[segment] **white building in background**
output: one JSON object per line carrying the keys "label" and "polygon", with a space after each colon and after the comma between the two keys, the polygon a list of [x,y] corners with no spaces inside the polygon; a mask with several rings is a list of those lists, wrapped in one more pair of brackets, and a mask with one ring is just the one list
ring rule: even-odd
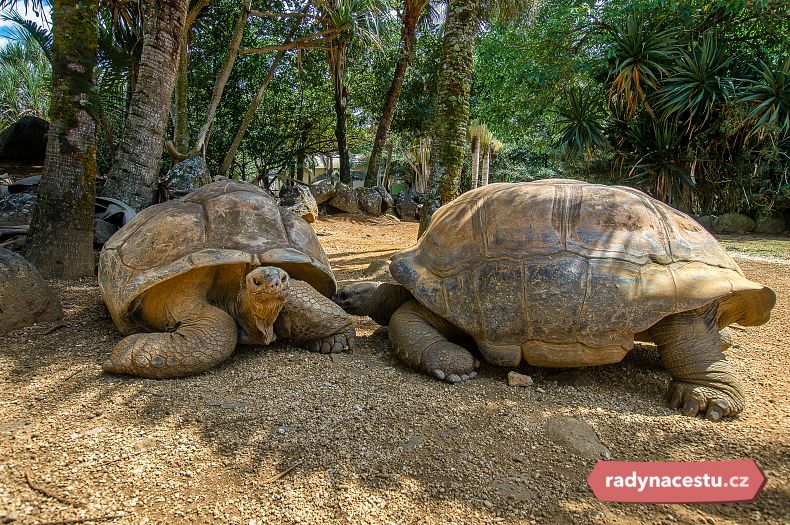
{"label": "white building in background", "polygon": [[[329,156],[316,154],[306,160],[304,171],[304,182],[310,184],[330,177],[337,181],[339,173],[340,160],[338,155]],[[350,154],[353,188],[364,186],[364,181],[367,171],[367,155],[359,154]]]}

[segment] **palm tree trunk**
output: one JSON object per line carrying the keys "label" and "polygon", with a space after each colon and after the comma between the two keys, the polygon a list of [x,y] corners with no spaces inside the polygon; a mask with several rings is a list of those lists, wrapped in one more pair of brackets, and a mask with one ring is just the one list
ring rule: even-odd
{"label": "palm tree trunk", "polygon": [[381,118],[379,122],[369,160],[365,182],[365,186],[370,187],[377,185],[378,166],[384,144],[394,116],[406,71],[413,57],[414,52],[413,45],[417,24],[422,10],[427,2],[415,2],[411,0],[404,0],[404,6],[402,18],[401,39],[401,53],[395,69],[393,79],[385,100]]}
{"label": "palm tree trunk", "polygon": [[335,100],[336,123],[335,132],[338,145],[340,168],[340,182],[351,185],[352,181],[346,127],[346,114],[348,93],[345,83],[345,74],[347,49],[345,39],[340,39],[329,52],[329,61],[331,65]]}
{"label": "palm tree trunk", "polygon": [[38,199],[34,210],[28,237],[24,249],[24,254],[46,277],[88,277],[94,275],[93,240],[93,214],[97,168],[96,159],[96,120],[94,111],[98,102],[93,93],[93,75],[97,54],[97,28],[98,0],[53,0],[52,95],[50,109],[50,125],[44,169],[38,191]]}
{"label": "palm tree trunk", "polygon": [[472,0],[449,0],[447,10],[442,50],[442,56],[437,88],[437,105],[431,156],[432,162],[427,198],[420,225],[420,235],[426,230],[433,214],[441,205],[450,202],[458,193],[466,142],[466,128],[469,112],[469,102],[472,79],[472,63],[475,37],[478,29],[478,3]]}
{"label": "palm tree trunk", "polygon": [[104,188],[104,195],[127,202],[132,208],[139,210],[153,204],[163,148],[165,126],[169,112],[179,57],[179,52],[187,11],[188,0],[154,0],[148,12],[137,86],[133,95],[122,138]]}
{"label": "palm tree trunk", "polygon": [[491,153],[492,147],[489,145],[484,148],[483,155],[482,170],[481,177],[481,186],[486,186],[489,182],[489,177],[490,165]]}
{"label": "palm tree trunk", "polygon": [[471,142],[471,189],[475,189],[478,184],[479,167],[480,159],[480,141],[478,136],[473,136]]}

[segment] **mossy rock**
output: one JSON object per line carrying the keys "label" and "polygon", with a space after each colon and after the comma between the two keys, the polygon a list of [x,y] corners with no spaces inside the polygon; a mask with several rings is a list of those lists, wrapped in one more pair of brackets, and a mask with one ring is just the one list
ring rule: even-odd
{"label": "mossy rock", "polygon": [[756,233],[777,234],[782,233],[786,228],[786,224],[784,216],[779,213],[768,215],[761,214],[757,216],[755,230]]}
{"label": "mossy rock", "polygon": [[727,213],[717,217],[713,224],[713,228],[716,233],[742,233],[753,232],[755,229],[755,221],[749,217],[745,215],[737,213]]}

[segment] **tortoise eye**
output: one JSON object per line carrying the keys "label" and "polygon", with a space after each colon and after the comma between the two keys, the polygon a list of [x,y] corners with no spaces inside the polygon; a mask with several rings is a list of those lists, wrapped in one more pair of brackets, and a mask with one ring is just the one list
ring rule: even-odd
{"label": "tortoise eye", "polygon": [[340,293],[340,296],[341,300],[346,300],[348,297],[348,293],[344,291]]}
{"label": "tortoise eye", "polygon": [[259,278],[255,277],[254,279],[253,277],[253,283],[256,285],[261,285],[261,280]]}

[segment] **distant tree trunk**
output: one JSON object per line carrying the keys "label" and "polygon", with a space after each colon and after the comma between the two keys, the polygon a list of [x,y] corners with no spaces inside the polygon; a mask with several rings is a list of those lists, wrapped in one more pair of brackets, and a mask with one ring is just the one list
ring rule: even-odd
{"label": "distant tree trunk", "polygon": [[427,2],[418,0],[404,0],[404,4],[402,17],[400,57],[396,65],[392,82],[386,97],[368,163],[365,186],[370,187],[375,186],[377,182],[378,168],[381,154],[397,105],[406,71],[413,57],[414,52],[413,45],[417,23],[421,13]]}
{"label": "distant tree trunk", "polygon": [[139,210],[151,205],[154,201],[163,146],[165,125],[168,117],[178,64],[180,44],[186,19],[188,0],[154,0],[148,11],[139,74],[122,137],[104,188],[104,194],[126,202],[134,209]]}
{"label": "distant tree trunk", "polygon": [[450,202],[458,193],[466,142],[466,128],[468,119],[474,47],[474,42],[478,27],[478,3],[472,0],[449,0],[443,38],[441,62],[437,87],[437,103],[431,159],[432,163],[427,198],[420,224],[420,235],[427,229],[433,214],[441,205]]}
{"label": "distant tree trunk", "polygon": [[176,148],[180,151],[186,151],[189,147],[190,140],[188,114],[188,64],[189,60],[188,43],[188,29],[182,40],[180,48],[178,68],[175,87],[174,104],[175,108],[174,123],[174,143]]}
{"label": "distant tree trunk", "polygon": [[[219,171],[219,175],[227,177],[233,162],[235,156],[248,128],[252,121],[259,106],[263,96],[286,51],[281,49],[276,54],[269,69],[258,90],[255,97],[248,108],[230,147],[224,159]],[[301,22],[301,20],[292,26],[291,31],[283,44],[288,44],[293,38]]]}
{"label": "distant tree trunk", "polygon": [[334,90],[336,119],[335,133],[338,145],[340,168],[340,182],[351,185],[352,179],[346,128],[346,115],[348,94],[345,82],[345,76],[347,48],[345,40],[341,37],[337,43],[328,51]]}
{"label": "distant tree trunk", "polygon": [[471,140],[471,185],[471,189],[475,189],[478,184],[479,169],[480,157],[480,140],[478,136],[473,136]]}
{"label": "distant tree trunk", "polygon": [[393,153],[393,146],[391,142],[388,146],[388,154],[384,170],[384,174],[383,181],[382,185],[387,191],[391,193],[391,179],[390,174],[392,157]]}
{"label": "distant tree trunk", "polygon": [[492,145],[486,145],[483,149],[483,155],[481,179],[481,186],[486,186],[489,182],[489,178],[490,164]]}
{"label": "distant tree trunk", "polygon": [[96,155],[96,120],[94,111],[97,103],[93,93],[93,71],[96,65],[98,32],[97,24],[98,0],[53,0],[52,94],[49,114],[51,119],[44,168],[27,240],[23,250],[25,257],[47,277],[63,277],[67,278],[92,276],[94,272],[93,241],[93,219],[97,168]]}

